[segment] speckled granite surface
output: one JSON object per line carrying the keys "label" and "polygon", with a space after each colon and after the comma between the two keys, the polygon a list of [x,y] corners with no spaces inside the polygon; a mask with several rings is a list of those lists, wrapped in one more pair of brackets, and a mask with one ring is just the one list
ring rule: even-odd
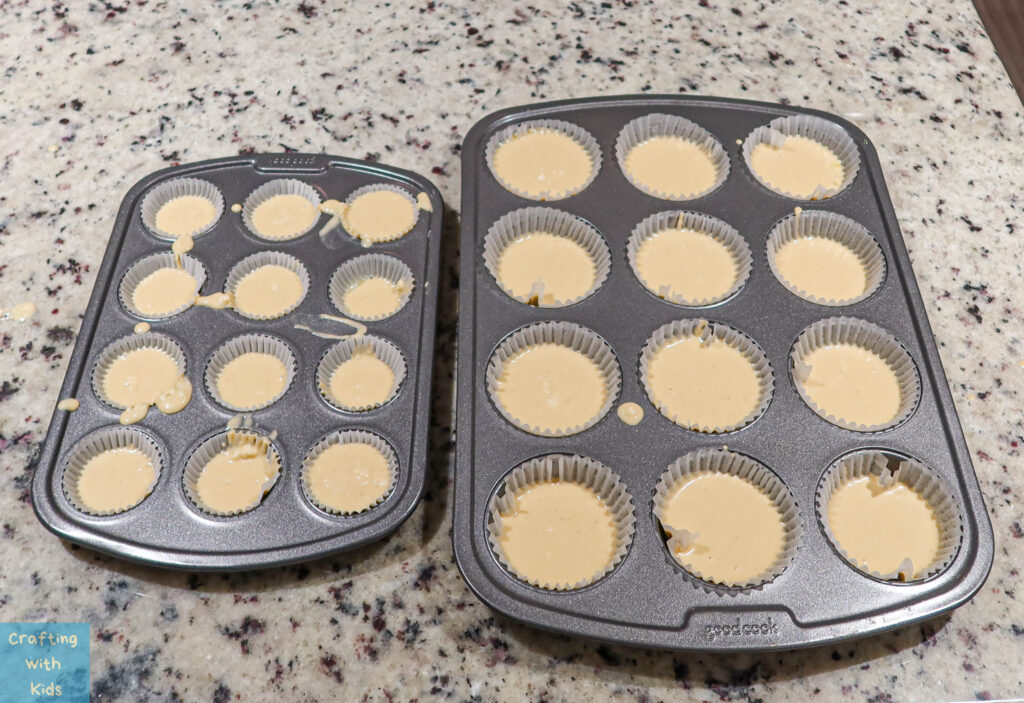
{"label": "speckled granite surface", "polygon": [[[88,620],[93,624],[93,698],[100,701],[363,700],[752,700],[782,698],[924,701],[1024,696],[1024,608],[1016,598],[1024,552],[1023,499],[1024,283],[1021,270],[1024,142],[1021,106],[968,0],[881,4],[808,2],[578,3],[494,4],[487,18],[471,3],[354,3],[345,11],[311,0],[285,3],[118,3],[5,2],[0,11],[0,308],[28,298],[40,306],[33,321],[0,323],[0,620]],[[459,198],[459,144],[471,124],[492,109],[543,99],[644,91],[736,96],[812,106],[845,115],[866,130],[878,148],[994,523],[997,562],[982,593],[950,617],[862,642],[798,653],[725,657],[634,651],[546,635],[495,617],[467,591],[451,558],[449,460],[450,358],[440,360],[433,472],[425,502],[394,538],[351,554],[289,569],[232,575],[186,575],[145,568],[63,545],[36,522],[27,497],[32,470],[117,205],[126,189],[145,173],[175,163],[246,151],[307,150],[370,158],[429,174],[455,208]],[[451,349],[455,295],[447,289],[441,340]],[[444,275],[453,283],[456,262],[449,256]]]}

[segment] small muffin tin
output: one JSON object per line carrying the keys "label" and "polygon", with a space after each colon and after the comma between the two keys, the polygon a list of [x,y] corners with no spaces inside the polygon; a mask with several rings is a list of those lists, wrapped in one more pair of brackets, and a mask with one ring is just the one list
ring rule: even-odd
{"label": "small muffin tin", "polygon": [[[121,557],[166,567],[199,570],[251,569],[297,562],[357,547],[395,531],[416,507],[424,488],[443,202],[435,186],[418,174],[381,165],[320,154],[243,155],[185,165],[153,173],[134,185],[122,202],[59,397],[79,399],[76,412],[54,411],[31,492],[36,513],[46,527],[65,539]],[[182,348],[193,398],[181,413],[165,415],[153,406],[142,421],[126,429],[150,440],[160,454],[159,477],[151,494],[134,507],[115,515],[93,516],[76,509],[62,485],[65,469],[78,447],[86,446],[90,437],[117,425],[120,411],[103,402],[90,385],[93,368],[105,348],[114,341],[132,336],[136,324],[145,321]],[[295,309],[270,321],[248,318],[233,310],[194,306],[166,318],[146,320],[133,312],[118,293],[124,275],[141,260],[170,250],[170,241],[145,227],[141,211],[145,196],[159,186],[187,176],[211,183],[224,198],[217,223],[197,237],[190,254],[205,272],[200,295],[224,291],[233,268],[244,258],[279,251],[302,265],[309,278],[307,294]],[[237,516],[221,517],[202,512],[189,498],[182,479],[187,461],[202,444],[224,433],[237,412],[216,401],[205,378],[208,365],[225,343],[250,335],[263,335],[275,340],[286,357],[294,357],[294,372],[287,390],[268,406],[251,412],[254,431],[269,436],[282,464],[279,477],[258,506]],[[365,322],[367,334],[386,340],[401,352],[406,364],[406,376],[396,396],[388,404],[363,412],[347,412],[331,406],[318,392],[317,373],[322,359],[339,341],[318,337],[296,324],[337,336],[353,332],[351,327],[320,315],[343,316],[330,299],[331,276],[346,262],[368,254],[385,254],[407,266],[414,280],[410,298],[398,312],[383,320]],[[426,192],[432,211],[420,210],[414,229],[400,239],[365,247],[339,224],[323,236],[318,232],[330,219],[325,214],[303,235],[283,241],[256,237],[233,204],[241,204],[262,185],[278,179],[296,179],[322,199],[344,200],[363,187],[381,185],[400,189],[413,199]],[[398,466],[396,482],[383,502],[355,515],[334,515],[314,505],[305,494],[301,478],[304,460],[323,440],[349,430],[374,432],[394,451]]]}
{"label": "small muffin tin", "polygon": [[[556,632],[643,647],[715,651],[787,649],[838,641],[898,627],[943,613],[969,600],[983,584],[993,561],[993,534],[874,147],[860,129],[833,114],[786,106],[713,98],[626,96],[575,100],[511,108],[488,116],[472,127],[463,144],[463,175],[456,461],[453,542],[457,562],[471,589],[489,606],[517,620]],[[526,584],[502,565],[489,542],[489,506],[509,473],[533,459],[552,454],[580,455],[609,467],[635,499],[635,532],[628,553],[611,572],[584,588],[557,591]],[[796,505],[799,527],[796,550],[785,569],[759,587],[727,587],[699,580],[673,561],[653,511],[657,482],[674,461],[696,450],[726,448],[763,464],[786,485]],[[855,569],[832,546],[817,515],[815,499],[827,471],[838,459],[864,449],[923,462],[949,489],[960,516],[960,544],[952,559],[939,573],[911,582],[887,581]],[[644,409],[644,419],[634,427],[618,419],[614,406],[601,420],[572,436],[546,437],[517,427],[500,413],[487,393],[490,359],[513,331],[537,322],[566,322],[586,327],[609,344],[623,373],[615,404],[636,403]],[[641,380],[641,350],[656,330],[675,321],[692,324],[701,319],[723,324],[750,337],[766,355],[775,380],[765,412],[734,431],[711,434],[676,426],[652,404]],[[794,386],[791,355],[800,333],[818,321],[837,316],[853,317],[883,328],[907,350],[920,377],[920,396],[911,414],[892,427],[875,433],[843,428],[814,413]],[[578,216],[599,232],[611,251],[610,272],[594,293],[566,307],[532,307],[504,292],[486,266],[485,236],[499,219],[525,207],[548,207]],[[739,232],[751,253],[750,273],[737,291],[706,307],[688,307],[661,299],[644,287],[629,264],[628,242],[634,229],[648,218],[669,211],[711,216]],[[768,260],[769,234],[795,210],[836,212],[867,230],[877,242],[885,259],[884,278],[873,292],[847,306],[819,304],[798,296],[774,275]],[[728,152],[728,174],[723,183],[702,197],[683,201],[660,199],[632,185],[617,162],[616,143],[627,124],[652,113],[680,116],[706,130]],[[855,143],[859,166],[851,182],[827,199],[811,201],[788,198],[762,185],[747,166],[742,145],[752,133],[779,117],[824,120]],[[526,199],[501,186],[487,164],[494,140],[533,120],[543,124],[569,123],[596,141],[600,155],[596,177],[575,195],[546,202]],[[730,519],[728,505],[721,506],[722,520]]]}

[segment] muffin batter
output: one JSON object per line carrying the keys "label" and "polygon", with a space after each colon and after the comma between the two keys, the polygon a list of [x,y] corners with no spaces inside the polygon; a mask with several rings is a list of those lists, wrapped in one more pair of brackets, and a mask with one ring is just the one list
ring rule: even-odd
{"label": "muffin batter", "polygon": [[664,194],[673,199],[692,197],[713,187],[719,173],[707,150],[691,141],[672,136],[657,136],[635,146],[626,154],[625,169],[633,179],[652,191]]}
{"label": "muffin batter", "polygon": [[273,263],[259,267],[242,277],[237,283],[234,293],[234,307],[240,312],[248,316],[270,318],[279,317],[298,304],[303,295],[303,285],[299,274],[288,268]]}
{"label": "muffin batter", "polygon": [[310,465],[305,478],[307,487],[314,500],[332,510],[345,513],[355,513],[368,509],[386,496],[391,487],[392,478],[388,460],[378,448],[362,442],[351,442],[343,444],[333,444],[323,451]]}
{"label": "muffin batter", "polygon": [[750,160],[752,170],[760,179],[774,188],[800,198],[811,198],[819,188],[831,190],[841,186],[844,176],[844,169],[838,157],[827,147],[811,139],[800,136],[787,136],[781,147],[776,148],[767,143],[758,144],[752,150]]}
{"label": "muffin batter", "polygon": [[543,307],[550,307],[582,296],[595,284],[596,268],[591,255],[578,243],[572,239],[544,232],[534,232],[525,234],[509,244],[501,253],[497,264],[498,282],[515,297],[529,300],[531,304]]}
{"label": "muffin batter", "polygon": [[900,410],[901,392],[897,377],[889,365],[874,352],[852,344],[839,344],[814,350],[804,356],[803,362],[807,369],[798,369],[795,375],[807,397],[825,413],[850,423],[871,426],[884,424],[894,419]]}
{"label": "muffin batter", "polygon": [[338,366],[329,379],[329,396],[342,407],[353,409],[366,409],[381,405],[390,400],[395,389],[395,374],[390,366],[376,356],[371,348],[364,347],[354,351],[350,358]]}
{"label": "muffin batter", "polygon": [[346,313],[365,319],[380,319],[394,314],[401,306],[406,289],[407,282],[402,281],[397,284],[383,277],[377,276],[372,276],[356,282],[346,290],[342,299]]}
{"label": "muffin batter", "polygon": [[144,277],[137,285],[132,293],[132,304],[141,313],[148,316],[165,315],[191,304],[195,298],[198,288],[196,279],[184,269],[172,267],[164,267],[156,270]]}
{"label": "muffin batter", "polygon": [[121,424],[132,424],[144,418],[150,405],[155,405],[166,414],[173,414],[184,408],[191,398],[191,384],[171,357],[160,349],[144,347],[127,352],[115,359],[101,379],[101,385],[106,398],[115,405],[125,408],[120,419]]}
{"label": "muffin batter", "polygon": [[839,302],[853,300],[865,292],[867,285],[867,277],[862,261],[852,250],[840,242],[822,237],[802,237],[787,242],[774,253],[774,263],[781,278],[789,285],[819,299]]}
{"label": "muffin batter", "polygon": [[498,146],[494,151],[493,168],[499,180],[508,187],[538,198],[544,195],[553,199],[564,197],[582,187],[592,175],[594,165],[586,149],[574,139],[561,131],[545,128],[533,129],[512,137]]}
{"label": "muffin batter", "polygon": [[627,425],[634,426],[638,424],[643,420],[644,414],[644,410],[639,404],[631,402],[621,403],[617,409],[617,415],[622,422]]}
{"label": "muffin batter", "polygon": [[212,458],[201,471],[196,483],[196,492],[202,507],[218,513],[233,513],[248,510],[256,506],[272,485],[278,474],[278,466],[268,457],[269,440],[265,437],[229,432],[227,446]]}
{"label": "muffin batter", "polygon": [[259,235],[268,239],[285,240],[300,236],[312,226],[320,214],[317,206],[307,198],[298,194],[279,194],[266,199],[255,208],[251,217],[253,226]]}
{"label": "muffin batter", "polygon": [[228,405],[238,409],[255,409],[268,405],[285,390],[287,381],[287,370],[284,363],[272,354],[257,352],[248,352],[240,355],[227,363],[216,377],[216,388],[221,400]]}
{"label": "muffin batter", "polygon": [[694,230],[677,228],[662,230],[649,237],[640,244],[636,253],[637,273],[646,287],[660,297],[688,304],[698,304],[704,301],[714,301],[726,294],[736,283],[738,272],[735,258],[726,246],[706,233]]}
{"label": "muffin batter", "polygon": [[84,507],[95,513],[122,512],[140,503],[151,491],[156,478],[156,471],[149,457],[137,448],[123,447],[104,451],[88,461],[79,475],[76,485],[78,497]]}
{"label": "muffin batter", "polygon": [[417,208],[409,198],[391,190],[375,190],[363,194],[354,199],[342,213],[345,228],[353,236],[361,240],[365,246],[380,242],[394,240],[406,234],[414,227],[418,215]]}
{"label": "muffin batter", "polygon": [[174,198],[161,206],[155,217],[155,224],[158,229],[172,236],[177,237],[194,234],[204,229],[213,222],[217,212],[215,205],[203,196],[186,195]]}

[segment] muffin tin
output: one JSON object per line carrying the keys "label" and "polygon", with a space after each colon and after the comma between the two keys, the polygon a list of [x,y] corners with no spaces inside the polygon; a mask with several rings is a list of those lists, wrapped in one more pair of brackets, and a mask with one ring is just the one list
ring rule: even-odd
{"label": "muffin tin", "polygon": [[[984,583],[994,554],[991,528],[876,153],[867,137],[851,123],[831,114],[787,106],[711,98],[628,96],[575,100],[511,108],[485,117],[468,133],[463,146],[463,175],[456,461],[453,540],[457,563],[472,590],[492,608],[522,622],[561,633],[644,647],[718,651],[785,649],[837,641],[901,626],[943,613],[966,602]],[[610,468],[634,499],[635,533],[625,557],[611,572],[584,588],[550,591],[521,581],[502,564],[489,541],[490,506],[510,473],[534,459],[553,454],[581,455]],[[672,559],[653,512],[657,482],[669,466],[691,451],[726,448],[761,463],[786,485],[796,506],[800,535],[788,566],[759,587],[724,587],[691,576]],[[913,582],[890,582],[855,569],[833,548],[816,513],[815,499],[827,470],[840,458],[866,448],[922,462],[947,486],[959,513],[961,534],[954,557],[939,573]],[[501,414],[488,395],[489,363],[508,335],[531,323],[558,321],[584,326],[611,345],[623,374],[614,404],[639,403],[646,415],[636,427],[623,423],[613,408],[599,421],[570,436],[552,437],[518,428]],[[765,411],[735,431],[711,434],[676,426],[653,406],[641,382],[641,351],[656,330],[677,320],[689,326],[699,319],[724,324],[750,337],[764,352],[775,378]],[[816,414],[797,393],[790,357],[800,334],[816,322],[836,316],[852,317],[881,327],[907,350],[920,378],[920,395],[910,415],[892,427],[875,433],[841,427]],[[552,208],[578,216],[601,234],[611,251],[610,272],[594,293],[565,307],[531,307],[503,292],[485,262],[485,236],[499,219],[526,206]],[[627,246],[632,231],[645,219],[667,211],[709,215],[736,229],[751,251],[750,274],[736,292],[706,307],[686,307],[659,298],[643,286],[629,264]],[[884,278],[870,295],[843,306],[819,304],[798,296],[772,274],[767,251],[770,232],[797,208],[838,213],[868,230],[885,258]],[[652,113],[680,116],[706,130],[728,152],[728,177],[703,197],[682,201],[660,199],[630,184],[619,165],[615,145],[627,124]],[[744,157],[743,140],[774,119],[823,120],[854,142],[859,165],[852,180],[830,198],[803,202],[772,191],[751,174]],[[495,138],[515,133],[531,120],[547,124],[569,123],[595,140],[600,154],[595,178],[577,194],[545,203],[525,198],[502,187],[488,166]],[[721,506],[722,520],[730,519],[728,506]]]}
{"label": "muffin tin", "polygon": [[[359,546],[393,532],[414,511],[424,487],[443,204],[437,188],[418,174],[370,163],[324,155],[244,155],[180,166],[149,175],[134,186],[122,202],[59,397],[79,399],[76,412],[54,411],[31,492],[36,513],[46,527],[68,540],[121,557],[173,568],[226,570],[265,567],[305,560]],[[170,249],[170,241],[145,227],[141,211],[145,195],[161,185],[185,177],[211,183],[224,198],[217,223],[198,237],[190,254],[205,273],[201,295],[224,291],[233,268],[245,258],[278,251],[297,260],[308,274],[308,291],[298,307],[281,317],[268,320],[247,318],[232,310],[195,306],[165,318],[148,320],[154,334],[166,335],[181,348],[193,390],[191,402],[180,413],[165,415],[151,407],[145,419],[123,431],[139,433],[159,451],[160,473],[152,493],[136,506],[117,515],[93,516],[76,509],[62,485],[64,471],[76,450],[106,428],[117,427],[120,411],[103,402],[90,385],[93,368],[107,345],[130,336],[142,320],[118,294],[123,277],[138,262]],[[285,358],[294,358],[294,372],[286,391],[268,406],[251,412],[254,431],[270,437],[281,462],[281,474],[257,508],[224,518],[202,511],[189,498],[182,479],[186,463],[196,450],[237,422],[235,411],[216,401],[205,380],[208,365],[228,341],[256,334],[272,337]],[[322,360],[339,342],[314,335],[296,325],[339,336],[353,332],[351,327],[320,315],[344,315],[331,303],[330,278],[346,262],[371,253],[390,256],[407,266],[414,280],[409,300],[392,317],[366,322],[367,334],[392,344],[405,360],[406,374],[396,396],[385,405],[361,412],[347,412],[331,406],[318,391],[317,374]],[[340,225],[323,235],[318,232],[329,220],[325,214],[305,234],[284,241],[256,237],[233,204],[241,204],[262,185],[278,179],[296,179],[319,198],[343,200],[362,187],[382,185],[399,189],[413,199],[426,192],[432,211],[421,209],[414,228],[405,237],[366,248]],[[356,515],[334,515],[314,505],[305,494],[301,479],[304,460],[324,439],[349,430],[368,431],[380,436],[397,457],[397,479],[384,501]]]}

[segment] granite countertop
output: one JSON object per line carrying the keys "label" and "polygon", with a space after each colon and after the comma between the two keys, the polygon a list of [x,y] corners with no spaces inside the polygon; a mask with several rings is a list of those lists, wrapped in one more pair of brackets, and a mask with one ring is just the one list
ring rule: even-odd
{"label": "granite countertop", "polygon": [[[969,0],[934,0],[903,3],[707,1],[677,4],[646,2],[491,4],[486,20],[470,2],[356,3],[341,11],[324,2],[141,3],[22,1],[0,7],[0,308],[31,299],[40,310],[29,322],[0,321],[0,621],[91,621],[92,691],[97,701],[368,700],[758,700],[777,697],[889,701],[964,700],[1024,696],[1024,610],[1015,597],[1024,550],[1021,395],[1024,390],[1024,285],[1021,266],[1023,145],[1022,108]],[[459,148],[469,126],[491,110],[533,101],[590,95],[649,92],[732,96],[809,106],[839,113],[861,126],[877,146],[993,522],[996,552],[993,574],[975,599],[946,618],[858,642],[794,653],[722,656],[639,651],[545,634],[495,616],[467,590],[453,562],[450,539],[451,479],[450,405],[456,263],[451,247],[445,264],[432,474],[423,504],[395,536],[351,554],[262,573],[184,574],[143,567],[66,545],[45,531],[32,514],[28,486],[120,197],[141,176],[167,165],[248,151],[309,150],[372,159],[427,174],[454,210],[459,202]]]}

